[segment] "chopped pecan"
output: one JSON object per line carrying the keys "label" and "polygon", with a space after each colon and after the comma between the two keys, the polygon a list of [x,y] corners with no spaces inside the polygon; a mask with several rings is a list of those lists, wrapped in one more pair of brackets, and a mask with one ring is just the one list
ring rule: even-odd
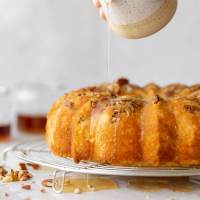
{"label": "chopped pecan", "polygon": [[21,181],[26,181],[32,178],[33,177],[31,173],[27,171],[21,170],[20,172],[19,170],[18,176],[18,180]]}
{"label": "chopped pecan", "polygon": [[129,80],[125,78],[121,78],[117,80],[117,82],[120,86],[127,85],[129,82]]}
{"label": "chopped pecan", "polygon": [[118,110],[114,110],[111,118],[111,122],[114,123],[118,122],[120,118],[120,111]]}
{"label": "chopped pecan", "polygon": [[31,185],[23,185],[22,188],[23,189],[27,190],[31,190]]}
{"label": "chopped pecan", "polygon": [[0,166],[0,176],[4,177],[8,172],[4,167]]}
{"label": "chopped pecan", "polygon": [[71,101],[66,101],[65,104],[66,107],[73,108],[74,107],[74,103]]}
{"label": "chopped pecan", "polygon": [[82,96],[86,96],[86,93],[85,92],[81,92],[77,94],[77,96],[82,97]]}
{"label": "chopped pecan", "polygon": [[18,177],[19,171],[15,171],[12,169],[11,168],[11,173],[10,174],[13,182],[16,181],[20,180],[19,179]]}
{"label": "chopped pecan", "polygon": [[26,163],[19,163],[19,170],[27,170]]}
{"label": "chopped pecan", "polygon": [[35,170],[37,170],[41,168],[42,167],[38,164],[32,163],[27,163],[28,166],[30,166]]}
{"label": "chopped pecan", "polygon": [[5,197],[8,197],[10,195],[7,193],[5,193]]}
{"label": "chopped pecan", "polygon": [[155,95],[153,98],[153,103],[156,104],[158,104],[161,100],[162,102],[162,99],[159,95]]}
{"label": "chopped pecan", "polygon": [[84,122],[86,120],[85,116],[81,116],[78,122],[79,123]]}
{"label": "chopped pecan", "polygon": [[2,182],[4,183],[15,182],[20,181],[24,181],[28,180],[32,178],[32,174],[31,174],[26,170],[14,171],[12,168],[9,175],[8,173],[5,177],[2,178]]}
{"label": "chopped pecan", "polygon": [[108,91],[112,94],[110,95],[116,95],[120,93],[120,86],[118,84],[114,83],[115,84],[109,84],[107,87]]}
{"label": "chopped pecan", "polygon": [[197,106],[191,105],[184,105],[184,107],[185,111],[186,111],[193,114],[199,111],[200,111],[200,110]]}
{"label": "chopped pecan", "polygon": [[40,191],[42,193],[46,193],[46,190],[43,188],[41,188]]}
{"label": "chopped pecan", "polygon": [[53,185],[53,179],[45,179],[43,180],[42,180],[41,184],[45,187],[52,187]]}
{"label": "chopped pecan", "polygon": [[91,103],[91,107],[94,108],[96,107],[98,101],[92,100]]}

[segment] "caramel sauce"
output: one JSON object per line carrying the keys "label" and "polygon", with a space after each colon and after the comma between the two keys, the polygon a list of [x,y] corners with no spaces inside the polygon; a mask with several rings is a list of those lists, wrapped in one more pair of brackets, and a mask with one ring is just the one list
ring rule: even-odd
{"label": "caramel sauce", "polygon": [[[108,190],[117,189],[118,187],[118,186],[115,182],[110,179],[106,178],[94,177],[88,178],[88,175],[87,178],[66,178],[64,186],[64,192],[69,193],[74,193],[77,188],[80,189],[80,193],[88,192],[92,192],[104,190]],[[57,185],[59,188],[59,183],[60,181],[58,179]]]}
{"label": "caramel sauce", "polygon": [[175,177],[171,177],[151,178],[153,177],[149,178],[138,177],[129,181],[128,186],[130,188],[138,189],[138,190],[146,192],[158,192],[164,189],[166,189],[170,190],[174,192],[192,192],[193,190],[193,186],[194,184],[189,181],[189,178],[185,177],[179,177],[173,178]]}
{"label": "caramel sauce", "polygon": [[26,133],[43,133],[45,132],[46,120],[46,116],[44,115],[29,115],[19,114],[17,117],[17,126],[19,131]]}
{"label": "caramel sauce", "polygon": [[11,133],[11,128],[10,124],[0,124],[0,143],[2,141],[6,141],[10,139]]}

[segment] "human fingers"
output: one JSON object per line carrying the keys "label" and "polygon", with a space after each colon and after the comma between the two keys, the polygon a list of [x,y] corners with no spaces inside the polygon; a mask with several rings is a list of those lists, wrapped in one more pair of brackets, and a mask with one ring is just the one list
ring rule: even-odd
{"label": "human fingers", "polygon": [[97,8],[101,8],[101,4],[99,0],[93,0],[93,2],[96,7]]}

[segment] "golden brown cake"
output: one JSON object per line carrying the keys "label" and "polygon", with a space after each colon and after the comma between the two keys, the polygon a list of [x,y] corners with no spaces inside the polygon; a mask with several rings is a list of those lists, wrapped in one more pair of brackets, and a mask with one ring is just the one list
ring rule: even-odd
{"label": "golden brown cake", "polygon": [[82,160],[89,161],[93,161],[104,164],[131,166],[193,166],[200,165],[200,84],[189,86],[178,84],[173,84],[162,88],[155,84],[150,84],[142,88],[138,86],[130,84],[127,79],[121,79],[116,82],[111,84],[103,84],[99,86],[85,88],[68,93],[59,99],[52,107],[48,115],[46,130],[46,140],[52,152],[57,155],[63,157],[71,157],[77,162]]}

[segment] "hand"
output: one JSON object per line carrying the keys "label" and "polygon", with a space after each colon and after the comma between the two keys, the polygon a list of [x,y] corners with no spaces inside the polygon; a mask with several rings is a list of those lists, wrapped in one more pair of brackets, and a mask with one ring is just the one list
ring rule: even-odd
{"label": "hand", "polygon": [[99,14],[101,19],[106,20],[106,16],[102,8],[101,4],[99,0],[93,0],[93,2],[97,9],[98,7],[99,11]]}

